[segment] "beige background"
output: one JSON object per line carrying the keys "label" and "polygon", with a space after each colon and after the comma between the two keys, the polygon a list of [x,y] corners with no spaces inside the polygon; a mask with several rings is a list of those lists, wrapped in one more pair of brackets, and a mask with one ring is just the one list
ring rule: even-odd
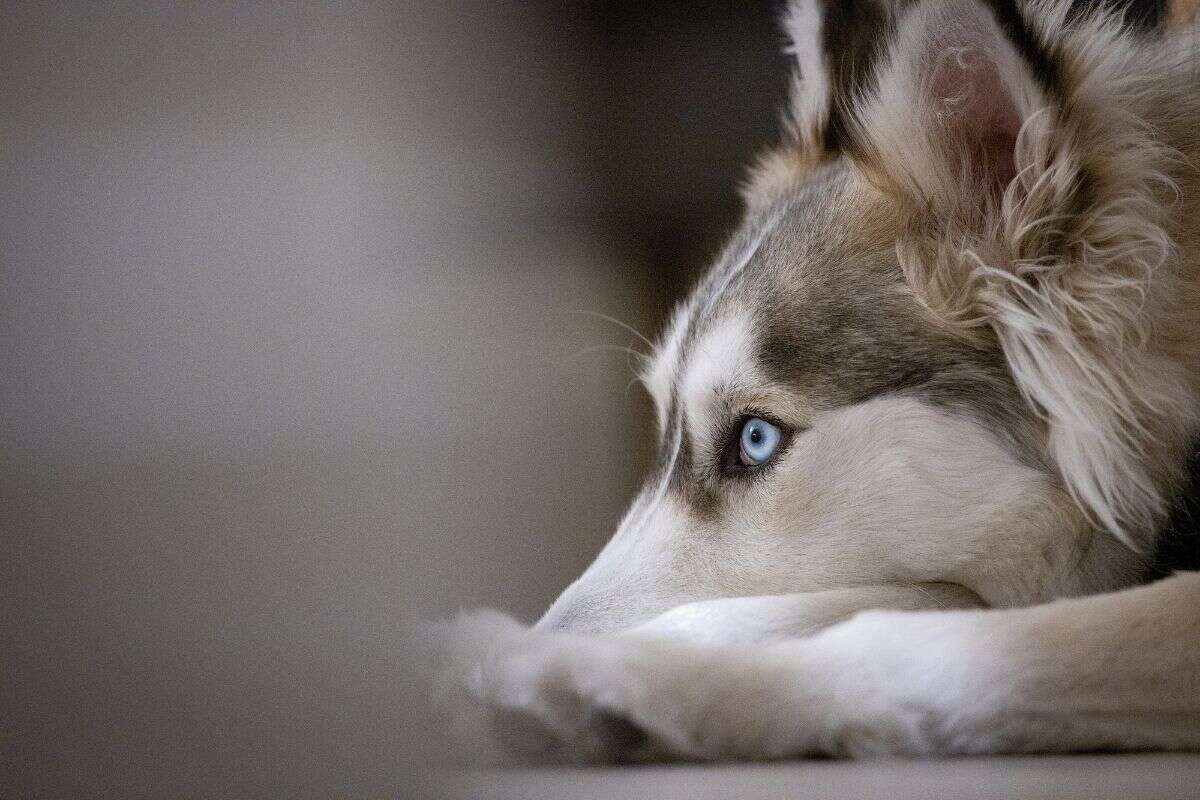
{"label": "beige background", "polygon": [[594,346],[637,344],[630,334],[573,310],[609,313],[649,333],[735,216],[734,180],[747,155],[772,134],[783,78],[771,8],[723,3],[648,9],[633,3],[568,9],[556,3],[200,5],[4,4],[0,49],[0,796],[404,794],[408,745],[425,734],[403,718],[402,625],[406,619],[450,614],[461,606],[498,605],[530,620],[581,570],[613,528],[639,477],[646,410],[623,353]]}

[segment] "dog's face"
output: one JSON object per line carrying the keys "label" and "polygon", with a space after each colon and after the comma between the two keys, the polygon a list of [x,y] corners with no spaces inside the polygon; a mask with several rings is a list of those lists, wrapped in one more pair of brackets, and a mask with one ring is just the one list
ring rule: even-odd
{"label": "dog's face", "polygon": [[774,594],[877,583],[963,580],[995,531],[1023,526],[1017,518],[1054,488],[1045,473],[1020,456],[1021,400],[996,349],[968,347],[939,329],[904,286],[895,257],[894,208],[844,161],[818,168],[799,189],[755,214],[693,296],[679,308],[645,378],[658,413],[658,465],[599,559],[552,607],[545,624],[592,630],[623,627],[685,602],[715,597]]}
{"label": "dog's face", "polygon": [[[790,18],[802,75],[796,99],[797,131],[793,142],[761,167],[749,192],[747,219],[725,253],[674,316],[644,377],[658,413],[658,463],[616,533],[589,569],[553,605],[540,624],[584,630],[621,629],[687,602],[710,598],[789,593],[880,583],[951,582],[966,586],[991,603],[1021,602],[1061,588],[1096,534],[1095,517],[1121,536],[1136,528],[1137,498],[1113,497],[1098,479],[1120,466],[1136,481],[1141,464],[1096,449],[1087,437],[1109,423],[1085,380],[1054,359],[1077,344],[1078,332],[1038,316],[1037,296],[995,294],[1019,277],[1022,265],[1071,256],[1058,239],[1028,240],[1047,209],[1034,203],[1078,202],[1076,197],[1036,198],[1038,171],[1062,166],[1031,150],[1075,130],[1064,117],[1030,124],[1049,102],[988,12],[967,2],[901,11],[881,3],[855,35],[891,38],[873,69],[823,70],[820,9],[801,3]],[[1046,385],[1046,373],[1059,373],[1068,385]]]}

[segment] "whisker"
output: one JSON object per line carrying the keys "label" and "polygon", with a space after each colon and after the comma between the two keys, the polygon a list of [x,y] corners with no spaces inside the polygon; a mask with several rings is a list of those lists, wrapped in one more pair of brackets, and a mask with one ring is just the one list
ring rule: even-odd
{"label": "whisker", "polygon": [[637,351],[625,346],[612,344],[598,344],[589,346],[570,354],[562,359],[564,361],[570,361],[595,352],[608,351],[619,351],[627,354],[627,358],[637,358],[648,362],[649,358],[646,354]]}
{"label": "whisker", "polygon": [[628,409],[630,400],[630,390],[636,385],[644,387],[645,384],[640,376],[636,375],[626,384],[623,394],[623,401]]}
{"label": "whisker", "polygon": [[927,598],[939,608],[944,610],[948,608],[943,601],[926,588],[917,583],[911,583],[907,582],[902,585],[915,590]]}
{"label": "whisker", "polygon": [[614,324],[631,333],[635,336],[652,351],[655,349],[654,343],[635,328],[624,321],[603,313],[586,309],[568,309],[563,312],[565,313],[592,316]]}

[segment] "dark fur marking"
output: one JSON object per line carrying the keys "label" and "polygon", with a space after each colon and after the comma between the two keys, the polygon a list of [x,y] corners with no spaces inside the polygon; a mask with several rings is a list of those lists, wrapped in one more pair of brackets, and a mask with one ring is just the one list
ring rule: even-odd
{"label": "dark fur marking", "polygon": [[1184,483],[1167,522],[1158,534],[1151,575],[1156,578],[1166,577],[1178,570],[1200,570],[1200,448],[1196,448],[1189,459]]}
{"label": "dark fur marking", "polygon": [[1164,0],[1082,0],[1071,5],[1068,20],[1078,17],[1084,10],[1101,9],[1108,13],[1122,15],[1126,25],[1139,32],[1146,33],[1158,29],[1166,17]]}
{"label": "dark fur marking", "polygon": [[[673,385],[667,409],[668,423],[664,438],[664,445],[658,448],[657,462],[653,472],[655,481],[667,480],[669,489],[682,499],[699,518],[712,519],[719,513],[722,495],[714,488],[711,477],[699,462],[687,427],[684,409],[679,398],[677,388]],[[671,444],[679,435],[679,449],[674,463],[670,463]]]}
{"label": "dark fur marking", "polygon": [[1000,438],[1019,459],[1032,466],[1044,466],[1035,451],[1029,411],[1008,371],[1002,354],[996,349],[982,350],[968,347],[935,333],[924,321],[884,298],[876,286],[830,285],[827,290],[807,297],[802,308],[764,310],[767,332],[761,341],[759,358],[772,379],[794,387],[822,408],[844,407],[887,395],[913,397],[978,421]]}
{"label": "dark fur marking", "polygon": [[686,425],[676,466],[671,478],[670,487],[699,519],[706,520],[714,519],[719,513],[722,499],[719,489],[715,484],[716,475],[712,465],[703,464],[698,457],[690,439],[686,434]]}
{"label": "dark fur marking", "polygon": [[981,0],[983,4],[990,9],[999,27],[1009,41],[1022,57],[1042,89],[1053,96],[1060,98],[1063,96],[1062,67],[1058,60],[1055,48],[1038,40],[1027,21],[1014,2],[1010,0]]}
{"label": "dark fur marking", "polygon": [[873,0],[824,0],[821,30],[821,45],[830,80],[830,104],[827,123],[822,134],[823,148],[830,153],[843,152],[850,143],[850,134],[847,122],[848,105],[868,86],[875,66],[886,44],[886,35],[892,31],[890,16]]}

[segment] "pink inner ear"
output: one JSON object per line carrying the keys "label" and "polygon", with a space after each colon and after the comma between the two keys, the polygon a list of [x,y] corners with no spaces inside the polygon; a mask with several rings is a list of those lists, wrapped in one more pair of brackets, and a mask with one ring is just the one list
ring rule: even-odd
{"label": "pink inner ear", "polygon": [[961,31],[953,44],[941,39],[942,48],[931,54],[933,63],[927,79],[927,90],[932,100],[933,121],[947,141],[947,152],[961,156],[959,169],[969,175],[998,183],[1003,188],[1015,177],[1014,148],[1022,120],[1009,88],[1005,83],[995,62],[976,36]]}

